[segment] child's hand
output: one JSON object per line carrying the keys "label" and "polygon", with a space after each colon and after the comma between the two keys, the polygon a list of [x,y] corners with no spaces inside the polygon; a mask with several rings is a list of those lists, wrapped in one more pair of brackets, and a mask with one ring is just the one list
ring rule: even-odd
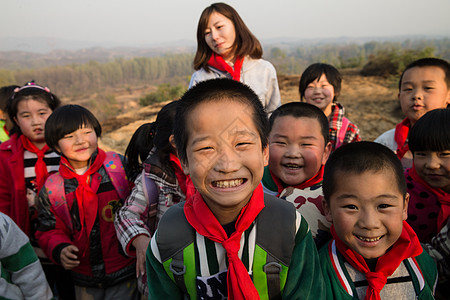
{"label": "child's hand", "polygon": [[149,245],[150,239],[151,238],[143,234],[142,234],[138,236],[133,240],[132,244],[136,249],[136,256],[137,260],[136,265],[136,277],[139,277],[139,275],[143,275],[146,271],[145,260],[147,248]]}
{"label": "child's hand", "polygon": [[62,249],[60,256],[61,263],[63,267],[67,270],[70,270],[76,267],[81,263],[78,259],[77,261],[78,256],[74,253],[78,253],[79,249],[75,246],[74,245],[70,245]]}

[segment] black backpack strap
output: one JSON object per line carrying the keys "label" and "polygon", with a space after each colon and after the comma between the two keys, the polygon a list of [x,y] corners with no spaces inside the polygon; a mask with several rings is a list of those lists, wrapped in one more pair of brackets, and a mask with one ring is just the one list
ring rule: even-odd
{"label": "black backpack strap", "polygon": [[184,276],[186,269],[184,262],[183,253],[184,248],[193,243],[195,238],[195,230],[188,222],[184,214],[184,202],[181,202],[167,210],[159,222],[156,239],[162,261],[164,262],[172,258],[170,269],[177,285],[183,292],[188,299],[188,294],[184,279]]}
{"label": "black backpack strap", "polygon": [[282,270],[281,264],[288,266],[290,265],[291,257],[295,245],[296,225],[296,211],[294,206],[288,202],[267,194],[264,197],[265,206],[258,216],[257,223],[257,230],[256,243],[267,252],[267,259],[263,269],[266,274],[269,299],[281,299],[281,291],[280,274]]}

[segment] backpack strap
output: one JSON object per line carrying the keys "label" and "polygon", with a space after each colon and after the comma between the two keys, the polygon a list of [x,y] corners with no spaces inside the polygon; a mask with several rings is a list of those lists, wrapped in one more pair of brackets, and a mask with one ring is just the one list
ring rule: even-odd
{"label": "backpack strap", "polygon": [[163,264],[167,273],[184,293],[187,298],[189,294],[196,295],[196,290],[195,282],[196,278],[195,255],[193,252],[193,245],[195,238],[195,230],[188,222],[184,214],[184,202],[181,202],[168,209],[161,219],[156,236],[156,240]]}
{"label": "backpack strap", "polygon": [[343,145],[348,127],[350,122],[349,121],[346,117],[343,117],[342,120],[342,125],[340,129],[339,128],[336,141],[336,145],[335,147],[336,149]]}
{"label": "backpack strap", "polygon": [[58,172],[49,176],[45,184],[45,188],[48,195],[49,200],[53,209],[61,218],[64,224],[72,231],[72,223],[70,214],[65,195],[64,179]]}
{"label": "backpack strap", "polygon": [[[296,211],[292,204],[271,195],[265,194],[264,197],[265,206],[257,218],[257,223],[256,244],[267,252],[266,258],[264,264],[261,269],[265,272],[267,280],[267,288],[269,299],[281,299],[282,292],[287,277],[282,278],[282,272],[290,265],[292,252],[295,246],[296,228]],[[252,268],[257,272],[261,267],[255,266]],[[256,259],[255,262],[260,261]]]}
{"label": "backpack strap", "polygon": [[145,164],[142,172],[141,181],[142,183],[144,196],[147,201],[149,207],[148,214],[148,218],[147,225],[149,228],[151,235],[153,235],[156,229],[157,221],[158,203],[159,197],[159,193],[158,188],[155,182],[150,178],[146,175],[149,173],[149,169],[150,165]]}
{"label": "backpack strap", "polygon": [[120,199],[125,200],[129,196],[130,192],[130,188],[126,173],[124,168],[120,157],[118,153],[112,152],[106,152],[106,157],[103,163],[103,165],[105,168],[115,189],[119,195]]}

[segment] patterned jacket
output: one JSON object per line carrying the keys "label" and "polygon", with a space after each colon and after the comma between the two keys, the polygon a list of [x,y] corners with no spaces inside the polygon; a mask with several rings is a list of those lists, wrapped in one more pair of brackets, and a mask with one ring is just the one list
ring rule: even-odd
{"label": "patterned jacket", "polygon": [[340,103],[336,103],[332,105],[332,109],[331,113],[328,118],[329,120],[329,136],[333,151],[341,145],[356,142],[361,141],[360,132],[359,128],[354,124],[349,121],[344,115],[345,111],[343,106]]}

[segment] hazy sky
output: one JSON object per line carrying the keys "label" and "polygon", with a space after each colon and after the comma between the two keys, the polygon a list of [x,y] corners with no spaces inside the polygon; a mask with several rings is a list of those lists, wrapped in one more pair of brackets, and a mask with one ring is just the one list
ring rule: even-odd
{"label": "hazy sky", "polygon": [[[197,22],[203,9],[214,1],[186,0],[78,0],[74,1],[62,0],[0,0],[0,38],[9,37],[24,37],[37,36],[84,41],[110,41],[121,42],[130,46],[147,45],[182,40],[195,40]],[[372,37],[404,35],[429,35],[450,36],[450,0],[313,0],[241,0],[239,1],[225,1],[236,9],[253,33],[261,40],[282,37],[303,39],[316,38],[357,37]]]}

